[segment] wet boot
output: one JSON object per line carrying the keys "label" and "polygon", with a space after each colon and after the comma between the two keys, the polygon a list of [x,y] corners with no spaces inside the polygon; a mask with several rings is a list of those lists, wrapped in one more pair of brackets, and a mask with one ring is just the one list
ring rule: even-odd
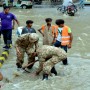
{"label": "wet boot", "polygon": [[61,62],[63,62],[63,65],[68,65],[68,63],[67,58]]}
{"label": "wet boot", "polygon": [[56,74],[54,75],[57,76],[57,72],[54,66],[51,70],[51,74],[52,73]]}
{"label": "wet boot", "polygon": [[16,63],[17,68],[22,68],[22,65],[20,63]]}
{"label": "wet boot", "polygon": [[43,74],[43,79],[41,80],[48,80],[48,74]]}

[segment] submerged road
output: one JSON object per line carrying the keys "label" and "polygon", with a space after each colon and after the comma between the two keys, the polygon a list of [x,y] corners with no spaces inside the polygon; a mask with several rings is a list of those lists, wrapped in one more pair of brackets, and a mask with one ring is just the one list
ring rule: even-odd
{"label": "submerged road", "polygon": [[[68,51],[69,65],[67,66],[63,66],[62,63],[57,64],[56,67],[56,68],[58,72],[58,76],[51,77],[50,80],[46,81],[42,81],[42,75],[41,75],[37,77],[33,74],[38,67],[38,63],[35,64],[30,74],[26,73],[22,73],[22,71],[16,78],[15,74],[17,71],[15,63],[16,63],[16,52],[14,46],[10,51],[10,53],[8,59],[3,65],[1,69],[1,71],[3,74],[5,78],[0,84],[4,86],[3,87],[2,90],[40,90],[78,90],[90,90],[90,69],[89,71],[90,65],[90,47],[89,49],[90,43],[89,44],[90,40],[90,7],[86,7],[83,9],[78,11],[74,17],[71,17],[67,15],[64,15],[59,12],[58,12],[56,8],[42,8],[24,9],[26,10],[18,9],[11,9],[11,13],[12,11],[17,17],[20,22],[21,27],[22,26],[25,26],[25,21],[29,19],[33,20],[34,22],[33,26],[37,31],[41,26],[41,25],[45,24],[45,18],[50,17],[53,19],[53,24],[54,24],[56,19],[60,18],[65,20],[66,23],[65,24],[71,27],[74,38],[72,47],[73,48]],[[14,43],[17,38],[16,34],[17,24],[15,30],[13,30],[13,46],[14,44]],[[0,44],[0,54],[2,53],[3,49],[2,50],[3,45],[3,41],[1,37]],[[39,44],[42,45],[42,36],[37,32],[40,36],[40,39]],[[25,62],[27,62],[27,57],[25,54]],[[2,10],[1,8],[0,10]]]}

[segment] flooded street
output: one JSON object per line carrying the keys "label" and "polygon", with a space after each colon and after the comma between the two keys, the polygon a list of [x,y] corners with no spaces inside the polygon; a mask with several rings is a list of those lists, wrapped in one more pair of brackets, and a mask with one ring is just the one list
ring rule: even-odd
{"label": "flooded street", "polygon": [[59,11],[58,12],[56,8],[34,8],[30,10],[29,9],[25,10],[19,9],[12,10],[13,13],[16,14],[20,22],[21,27],[22,26],[25,26],[25,21],[29,19],[33,20],[34,22],[33,28],[34,27],[37,31],[44,23],[45,25],[45,21],[44,19],[48,17],[51,17],[53,20],[53,24],[55,24],[55,20],[59,18],[60,18],[64,19],[66,23],[65,24],[71,27],[73,35],[74,35],[73,47],[72,48],[69,52],[69,56],[75,56],[79,55],[81,57],[88,58],[89,60],[90,56],[90,47],[89,49],[90,43],[89,44],[90,39],[88,38],[90,38],[89,34],[90,34],[89,30],[90,28],[89,24],[90,22],[90,17],[89,19],[90,13],[89,11],[90,9],[89,7],[84,8],[86,9],[81,10],[78,12],[77,12],[75,17],[71,17],[67,15],[62,15]]}
{"label": "flooded street", "polygon": [[[35,28],[37,32],[40,36],[40,39],[39,44],[42,45],[42,37],[38,32],[37,30],[44,24],[45,24],[45,18],[49,17],[53,19],[53,24],[55,24],[55,20],[58,19],[64,19],[66,23],[65,24],[71,27],[74,39],[73,42],[72,48],[69,50],[68,51],[68,55],[69,65],[67,66],[62,65],[62,63],[57,64],[56,67],[56,68],[58,72],[58,76],[56,76],[50,77],[50,80],[46,81],[42,81],[42,75],[36,77],[33,73],[35,72],[38,67],[38,63],[35,64],[30,74],[21,72],[19,76],[16,77],[15,74],[17,70],[16,67],[15,62],[16,64],[16,54],[14,46],[13,47],[10,51],[10,54],[8,60],[6,61],[1,69],[2,72],[5,78],[4,80],[0,82],[0,85],[2,85],[2,89],[0,89],[1,90],[90,90],[90,69],[89,71],[90,65],[90,24],[90,6],[88,6],[83,9],[78,11],[74,17],[73,17],[66,15],[61,14],[58,10],[57,12],[57,8],[41,8],[23,9],[11,9],[11,12],[15,14],[20,22],[20,26],[25,26],[26,24],[25,25],[26,20],[30,19],[34,21],[33,27]],[[16,26],[14,31],[13,29],[13,46],[15,41],[17,37],[16,33],[17,25]],[[0,55],[2,52],[3,40],[1,38],[0,43]],[[25,55],[25,61],[27,59]],[[1,9],[0,9],[1,12],[3,10]]]}

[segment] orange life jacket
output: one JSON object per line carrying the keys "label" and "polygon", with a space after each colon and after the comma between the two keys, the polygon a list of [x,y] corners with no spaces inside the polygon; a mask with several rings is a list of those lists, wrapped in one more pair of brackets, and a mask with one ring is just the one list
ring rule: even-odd
{"label": "orange life jacket", "polygon": [[69,27],[68,26],[64,26],[62,32],[62,38],[61,45],[63,45],[64,46],[69,44],[70,42],[70,37],[68,31]]}
{"label": "orange life jacket", "polygon": [[[58,35],[58,26],[54,25],[52,25],[51,28],[52,32],[52,36],[56,38]],[[44,32],[44,30],[45,30],[47,26],[45,25],[43,25],[42,28],[42,32]]]}

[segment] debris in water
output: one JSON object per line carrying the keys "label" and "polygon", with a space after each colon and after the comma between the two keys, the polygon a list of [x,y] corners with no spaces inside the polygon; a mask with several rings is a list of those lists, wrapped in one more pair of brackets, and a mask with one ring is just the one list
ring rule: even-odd
{"label": "debris in water", "polygon": [[20,73],[16,72],[17,73],[13,73],[14,77],[19,77],[20,75]]}
{"label": "debris in water", "polygon": [[7,83],[11,83],[11,81],[7,78],[5,78],[5,82]]}

